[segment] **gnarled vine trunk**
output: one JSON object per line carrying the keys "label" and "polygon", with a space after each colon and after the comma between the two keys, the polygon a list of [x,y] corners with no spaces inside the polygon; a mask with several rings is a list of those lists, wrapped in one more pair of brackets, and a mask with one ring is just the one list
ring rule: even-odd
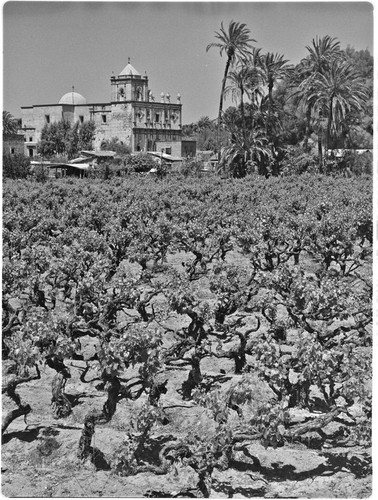
{"label": "gnarled vine trunk", "polygon": [[16,391],[17,386],[23,383],[29,382],[29,381],[41,378],[39,369],[37,365],[35,365],[36,371],[36,375],[27,377],[16,377],[11,379],[2,389],[2,393],[5,394],[13,400],[16,404],[17,408],[7,413],[3,419],[2,426],[2,436],[13,420],[21,416],[26,417],[32,410],[31,405],[23,403],[20,396]]}
{"label": "gnarled vine trunk", "polygon": [[192,367],[188,375],[188,379],[182,384],[182,389],[183,399],[191,399],[192,395],[192,391],[199,385],[202,380],[202,376],[200,368],[200,358],[194,355],[191,361]]}
{"label": "gnarled vine trunk", "polygon": [[58,372],[55,376],[52,382],[52,396],[51,403],[53,411],[54,418],[65,418],[71,413],[72,409],[71,403],[67,397],[64,393],[67,378],[63,372]]}
{"label": "gnarled vine trunk", "polygon": [[63,361],[56,356],[50,356],[46,358],[46,364],[51,368],[57,371],[57,373],[52,382],[52,397],[51,402],[54,418],[65,418],[72,412],[72,404],[64,393],[66,383],[68,378],[71,378],[71,374],[69,368],[65,365]]}
{"label": "gnarled vine trunk", "polygon": [[104,403],[102,411],[96,410],[91,410],[86,416],[84,422],[84,427],[80,439],[79,444],[78,457],[84,461],[90,454],[92,450],[91,445],[92,437],[95,431],[95,426],[99,424],[104,424],[110,421],[114,415],[119,398],[118,398],[121,388],[120,380],[116,377],[112,377],[108,382],[108,397],[105,403]]}

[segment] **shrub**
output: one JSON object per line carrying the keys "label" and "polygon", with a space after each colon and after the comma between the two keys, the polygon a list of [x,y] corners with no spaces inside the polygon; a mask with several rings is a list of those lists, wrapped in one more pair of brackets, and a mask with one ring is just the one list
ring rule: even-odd
{"label": "shrub", "polygon": [[3,155],[3,178],[10,178],[14,179],[19,178],[26,178],[30,173],[30,159],[26,157],[22,154],[11,155],[7,154],[8,155]]}
{"label": "shrub", "polygon": [[281,161],[281,171],[282,175],[301,174],[307,172],[316,173],[318,170],[318,158],[316,154],[312,152],[306,152],[300,147],[288,147],[282,160]]}
{"label": "shrub", "polygon": [[355,175],[372,174],[372,154],[369,152],[365,152],[362,154],[357,154],[351,151],[346,151],[344,156],[340,164],[340,168],[347,173],[351,173]]}
{"label": "shrub", "polygon": [[136,155],[129,155],[125,157],[124,162],[125,167],[128,172],[134,172],[138,173],[149,172],[153,168],[157,168],[157,162],[149,155],[145,153],[140,153]]}
{"label": "shrub", "polygon": [[41,182],[45,182],[48,178],[48,169],[41,165],[37,165],[33,170],[33,173],[36,181]]}
{"label": "shrub", "polygon": [[194,158],[188,158],[182,162],[181,172],[185,177],[192,176],[199,176],[202,168],[204,164],[200,161],[199,161]]}
{"label": "shrub", "polygon": [[102,141],[100,148],[101,150],[105,151],[113,151],[119,155],[121,156],[130,155],[131,151],[131,147],[125,144],[121,141],[119,141],[118,137],[114,137],[113,139],[107,140]]}

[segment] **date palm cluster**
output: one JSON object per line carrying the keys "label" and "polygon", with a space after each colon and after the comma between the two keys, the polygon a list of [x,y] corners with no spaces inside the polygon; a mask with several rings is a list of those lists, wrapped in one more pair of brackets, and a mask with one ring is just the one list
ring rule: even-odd
{"label": "date palm cluster", "polygon": [[[289,111],[285,105],[285,99],[294,109],[294,114],[305,115],[306,127],[304,149],[308,148],[310,132],[315,132],[318,139],[319,166],[323,163],[325,151],[346,138],[352,125],[354,114],[362,111],[364,105],[369,97],[366,85],[356,70],[355,66],[340,47],[340,41],[327,35],[313,39],[311,45],[306,47],[308,54],[294,67],[282,54],[270,52],[263,53],[261,48],[251,45],[256,42],[246,24],[231,21],[226,29],[222,22],[219,32],[215,32],[216,42],[210,43],[205,50],[218,47],[221,57],[224,53],[227,58],[221,86],[217,131],[218,167],[231,169],[234,176],[244,176],[249,166],[258,165],[273,165],[277,162],[280,152],[280,136],[283,132],[285,116]],[[227,94],[239,105],[238,109],[230,108],[223,113],[223,105]],[[222,150],[221,129],[227,129],[231,138]],[[284,82],[287,92],[281,97],[278,92],[280,82]]]}
{"label": "date palm cluster", "polygon": [[327,37],[313,39],[311,46],[306,47],[309,53],[307,57],[301,61],[297,75],[298,83],[297,91],[293,95],[304,108],[307,120],[307,131],[310,130],[311,120],[317,132],[319,157],[322,162],[322,152],[334,143],[338,138],[347,136],[348,130],[348,115],[356,111],[361,111],[368,97],[368,94],[361,77],[356,71],[350,61],[346,60],[344,52],[340,50],[340,43],[335,38]]}

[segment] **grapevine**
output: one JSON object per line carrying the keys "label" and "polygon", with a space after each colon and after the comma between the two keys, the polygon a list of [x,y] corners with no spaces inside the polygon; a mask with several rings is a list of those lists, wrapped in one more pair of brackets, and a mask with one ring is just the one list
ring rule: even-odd
{"label": "grapevine", "polygon": [[[45,418],[53,418],[57,425],[73,425],[80,406],[83,410],[75,451],[79,468],[94,457],[96,429],[114,430],[122,414],[122,436],[107,458],[110,467],[119,477],[146,474],[168,477],[192,473],[192,485],[180,484],[172,496],[208,497],[220,492],[224,472],[240,473],[242,467],[265,478],[259,491],[266,495],[269,478],[260,462],[261,449],[268,454],[299,445],[318,449],[320,454],[342,445],[370,447],[371,439],[372,395],[371,389],[372,301],[371,269],[372,248],[369,180],[303,175],[294,184],[287,178],[229,180],[182,177],[153,180],[130,177],[100,182],[96,179],[47,181],[43,186],[28,180],[4,182],[3,255],[3,355],[10,378],[2,387],[8,402],[2,432],[6,437],[17,418],[32,415],[33,406],[21,388],[44,388],[49,375],[49,403]],[[173,493],[152,490],[142,492],[146,496]],[[95,402],[90,406],[84,395],[90,390]],[[71,393],[77,383],[83,392]],[[361,468],[366,476],[370,468],[365,464]]]}

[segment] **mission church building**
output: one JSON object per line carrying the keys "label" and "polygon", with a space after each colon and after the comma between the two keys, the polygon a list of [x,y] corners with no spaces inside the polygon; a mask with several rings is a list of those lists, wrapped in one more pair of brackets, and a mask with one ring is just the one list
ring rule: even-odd
{"label": "mission church building", "polygon": [[92,120],[95,124],[95,138],[93,144],[94,150],[99,150],[102,142],[117,137],[119,141],[131,147],[132,152],[141,151],[162,151],[177,157],[186,156],[191,153],[186,149],[194,145],[182,143],[182,110],[181,97],[178,93],[176,102],[172,103],[170,93],[160,93],[160,102],[157,102],[148,86],[148,76],[142,76],[130,63],[130,58],[128,63],[118,76],[111,76],[111,102],[105,103],[88,103],[82,95],[73,91],[64,95],[57,104],[25,106],[21,107],[22,113],[22,130],[24,134],[26,154],[31,157],[37,154],[37,145],[40,140],[43,127],[47,124],[59,121],[63,119],[73,123]]}

